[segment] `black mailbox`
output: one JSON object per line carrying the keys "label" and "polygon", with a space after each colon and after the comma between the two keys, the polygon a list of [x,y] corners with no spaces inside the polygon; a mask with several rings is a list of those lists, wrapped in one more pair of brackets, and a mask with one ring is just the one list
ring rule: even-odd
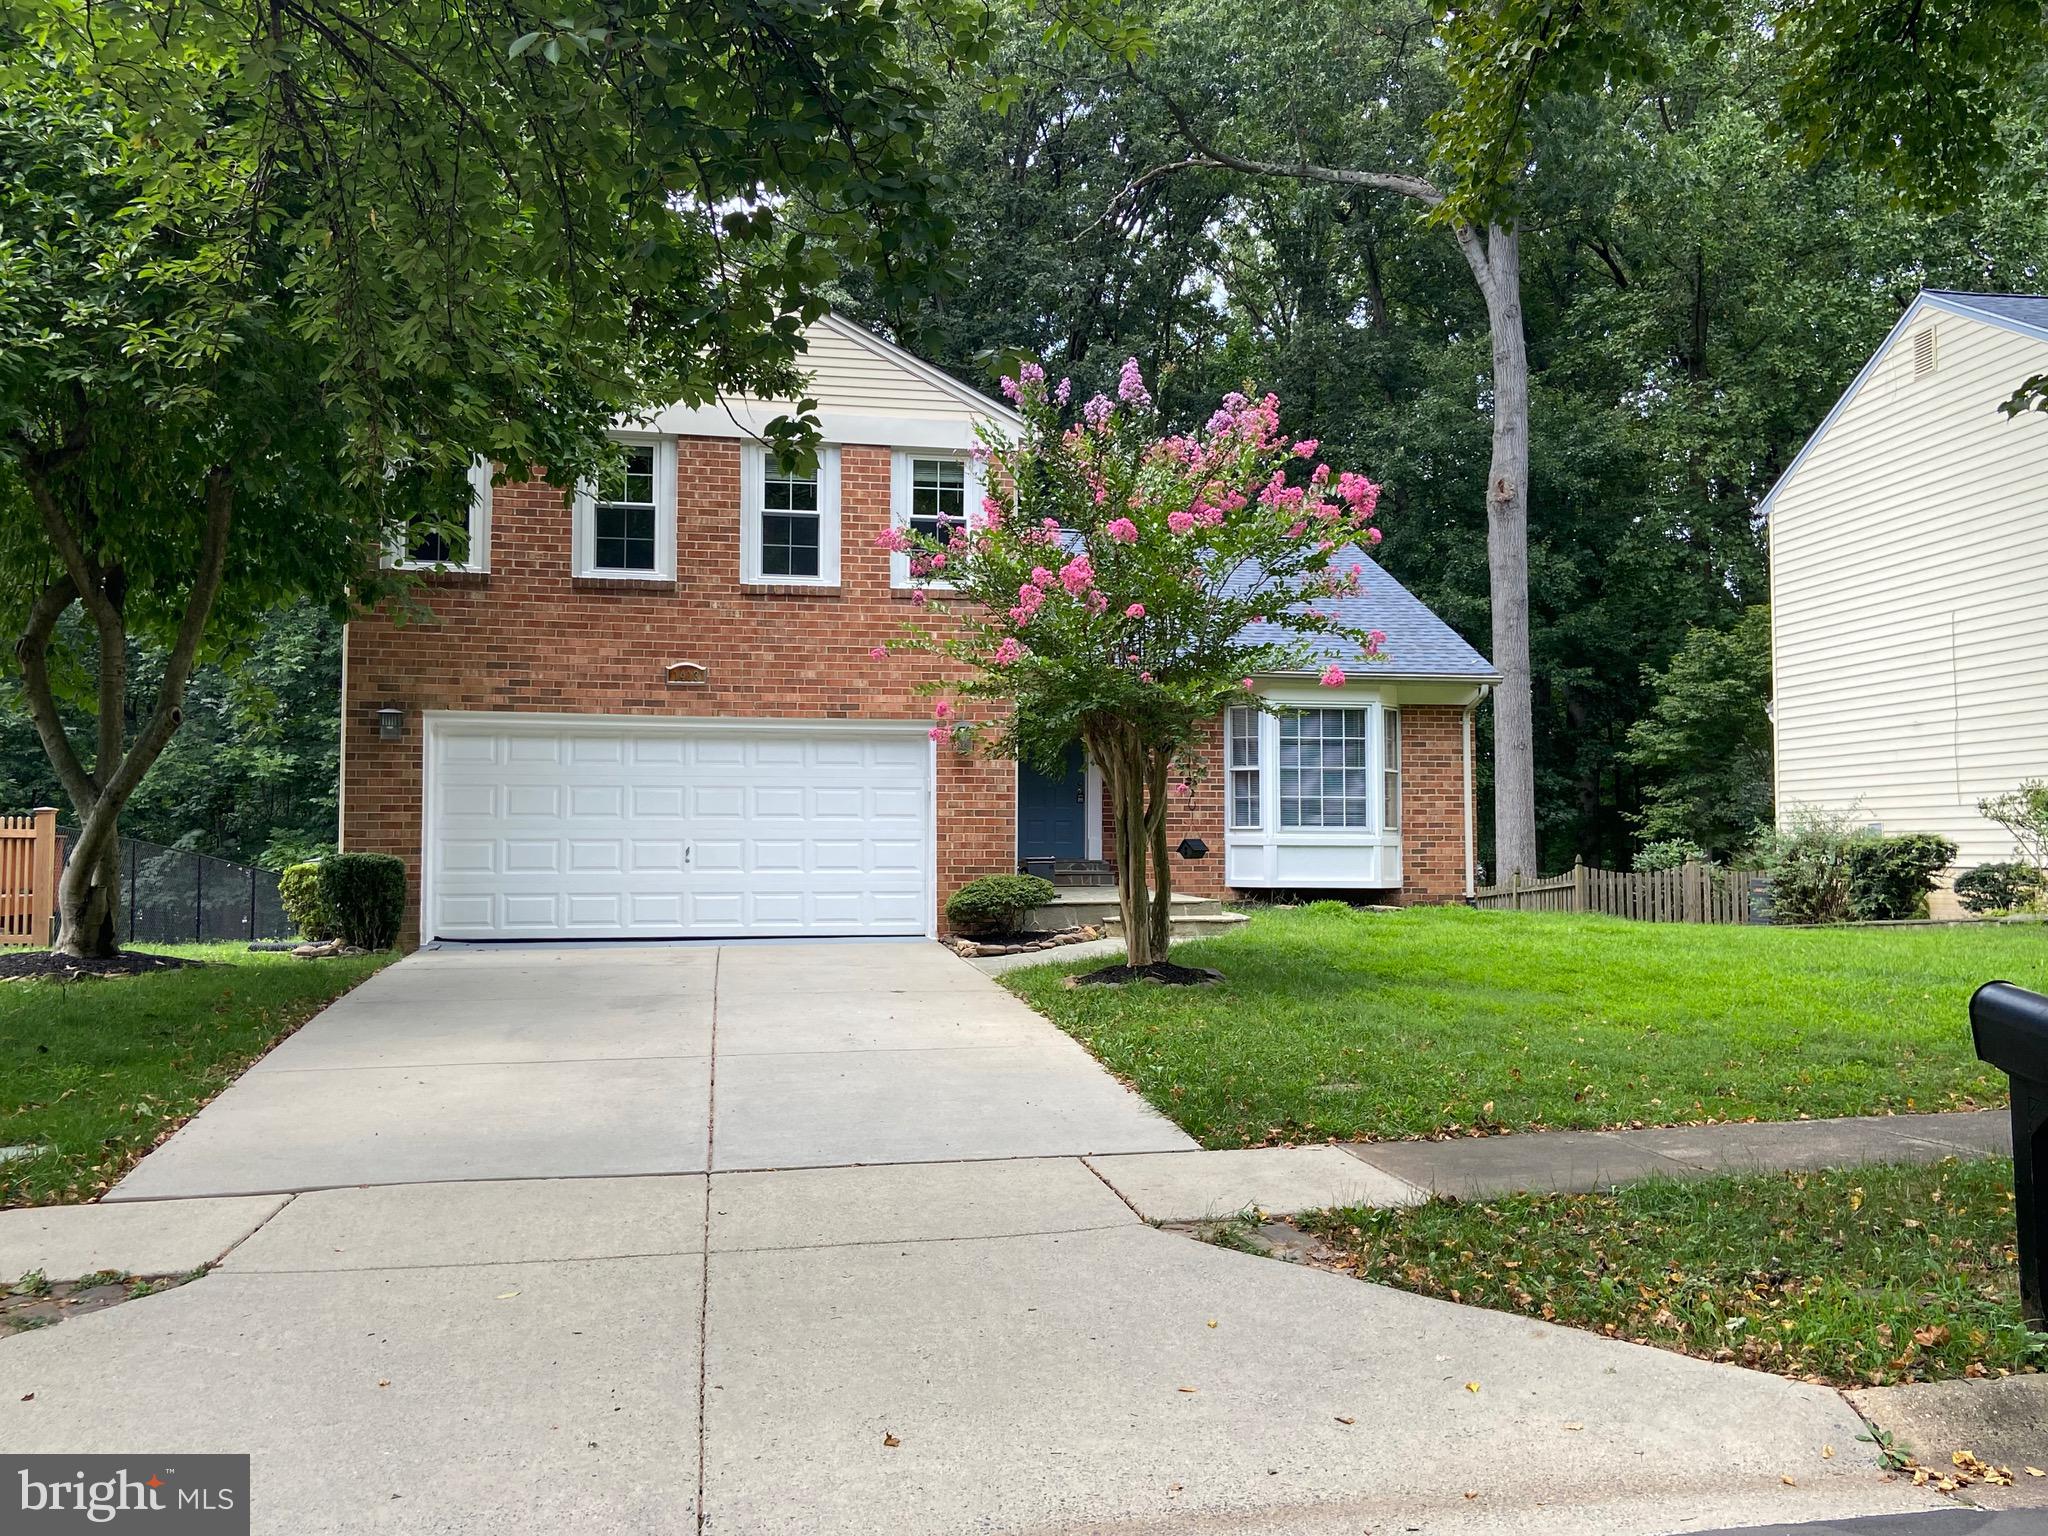
{"label": "black mailbox", "polygon": [[2048,1207],[2044,1207],[2037,1175],[2048,1170],[2048,997],[1999,980],[1981,986],[1969,1002],[1974,1046],[1979,1057],[2009,1074],[2016,1198],[2017,1248],[2022,1313],[2030,1326],[2042,1327],[2048,1318]]}

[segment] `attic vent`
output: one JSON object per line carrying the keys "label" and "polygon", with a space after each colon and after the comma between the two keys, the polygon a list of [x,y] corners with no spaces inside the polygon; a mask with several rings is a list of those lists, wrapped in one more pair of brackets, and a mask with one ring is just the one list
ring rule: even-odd
{"label": "attic vent", "polygon": [[1936,337],[1934,328],[1929,326],[1916,333],[1914,339],[1913,366],[1913,377],[1918,378],[1932,373],[1936,366]]}

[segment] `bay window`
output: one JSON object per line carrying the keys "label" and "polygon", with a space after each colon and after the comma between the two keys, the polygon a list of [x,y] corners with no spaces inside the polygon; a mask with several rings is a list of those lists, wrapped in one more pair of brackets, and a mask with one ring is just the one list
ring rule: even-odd
{"label": "bay window", "polygon": [[1308,709],[1283,715],[1278,720],[1279,826],[1283,829],[1314,828],[1373,828],[1375,824],[1368,728],[1370,710],[1362,707]]}

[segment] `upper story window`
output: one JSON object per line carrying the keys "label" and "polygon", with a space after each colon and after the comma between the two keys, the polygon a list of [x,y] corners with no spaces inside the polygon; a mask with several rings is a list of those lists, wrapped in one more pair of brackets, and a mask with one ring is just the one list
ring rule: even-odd
{"label": "upper story window", "polygon": [[1377,825],[1369,708],[1311,708],[1278,717],[1279,826],[1283,829],[1312,828],[1369,829]]}
{"label": "upper story window", "polygon": [[[980,470],[969,458],[958,454],[905,451],[893,455],[892,486],[892,523],[943,544],[969,525],[981,496]],[[891,556],[891,585],[901,588],[913,585],[907,553]],[[942,574],[922,584],[944,586]]]}
{"label": "upper story window", "polygon": [[474,457],[467,476],[469,498],[462,510],[438,526],[420,529],[401,551],[394,548],[389,563],[403,569],[482,572],[488,569],[488,552],[493,472],[489,461]]}
{"label": "upper story window", "polygon": [[635,580],[668,580],[675,575],[675,452],[673,439],[621,439],[619,455],[592,481],[579,487],[575,502],[574,553],[576,575]]}
{"label": "upper story window", "polygon": [[755,584],[835,586],[839,579],[839,450],[821,447],[811,469],[784,469],[766,449],[750,445],[745,450],[742,465],[742,581]]}

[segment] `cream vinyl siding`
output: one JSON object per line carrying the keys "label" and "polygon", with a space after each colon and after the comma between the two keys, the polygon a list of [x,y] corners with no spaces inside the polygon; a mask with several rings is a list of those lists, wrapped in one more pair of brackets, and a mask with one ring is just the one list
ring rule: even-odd
{"label": "cream vinyl siding", "polygon": [[797,364],[810,378],[808,393],[822,411],[864,416],[904,416],[934,419],[954,419],[966,414],[989,414],[987,402],[976,410],[966,395],[949,391],[913,360],[893,355],[886,342],[851,335],[852,323],[829,318],[805,328],[806,349]]}
{"label": "cream vinyl siding", "polygon": [[[1974,811],[1977,799],[2048,774],[2048,414],[2009,419],[1997,409],[2021,380],[2048,367],[2048,342],[1924,304],[1892,337],[1828,426],[1769,498],[1777,796],[1780,813],[1801,802],[1843,811],[1859,800],[1867,819],[1889,832],[1934,831],[1958,843],[1960,867],[2012,856],[2010,839]],[[1931,332],[1933,369],[1916,374],[1916,352],[1924,363]]]}

